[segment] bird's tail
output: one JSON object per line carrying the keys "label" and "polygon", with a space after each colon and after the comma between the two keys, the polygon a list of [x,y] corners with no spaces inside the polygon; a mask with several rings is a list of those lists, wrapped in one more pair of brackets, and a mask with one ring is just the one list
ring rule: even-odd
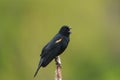
{"label": "bird's tail", "polygon": [[41,66],[42,65],[39,65],[34,75],[34,78],[36,76]]}

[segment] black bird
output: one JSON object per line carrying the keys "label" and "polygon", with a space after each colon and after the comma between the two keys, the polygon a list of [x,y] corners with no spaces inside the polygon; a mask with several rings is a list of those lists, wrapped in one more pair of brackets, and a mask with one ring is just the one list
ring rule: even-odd
{"label": "black bird", "polygon": [[40,68],[41,67],[45,67],[54,59],[63,52],[64,52],[64,51],[67,47],[70,40],[69,37],[71,32],[70,31],[71,28],[65,25],[64,27],[63,25],[59,31],[51,41],[46,45],[45,46],[42,50],[42,52],[40,56],[41,56],[41,58],[37,69],[34,75],[34,78],[36,76]]}

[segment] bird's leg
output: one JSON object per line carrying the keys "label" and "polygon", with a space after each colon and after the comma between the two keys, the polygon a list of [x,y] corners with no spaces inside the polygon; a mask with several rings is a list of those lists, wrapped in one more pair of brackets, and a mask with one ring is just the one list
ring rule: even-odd
{"label": "bird's leg", "polygon": [[62,76],[61,65],[61,61],[59,56],[58,55],[55,59],[56,67],[56,71],[54,72],[56,72],[55,76],[55,80],[62,80]]}

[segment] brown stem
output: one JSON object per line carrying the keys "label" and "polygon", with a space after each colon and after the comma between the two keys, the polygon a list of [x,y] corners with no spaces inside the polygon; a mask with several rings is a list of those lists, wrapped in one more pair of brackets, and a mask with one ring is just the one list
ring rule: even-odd
{"label": "brown stem", "polygon": [[55,76],[55,80],[62,80],[62,76],[61,65],[61,61],[59,56],[58,56],[55,58],[56,68],[55,74],[56,72]]}

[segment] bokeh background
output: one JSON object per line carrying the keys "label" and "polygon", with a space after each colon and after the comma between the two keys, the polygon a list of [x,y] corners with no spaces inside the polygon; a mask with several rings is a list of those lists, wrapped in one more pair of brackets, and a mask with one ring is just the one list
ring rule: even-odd
{"label": "bokeh background", "polygon": [[71,41],[66,51],[61,55],[62,65],[62,70],[63,80],[120,80],[120,0],[0,0],[0,80],[54,80],[55,72],[55,65],[54,61],[45,68],[41,68],[36,78],[32,78],[37,67],[39,60],[39,56],[42,49],[45,44],[55,35],[62,25],[68,25],[72,27]]}

